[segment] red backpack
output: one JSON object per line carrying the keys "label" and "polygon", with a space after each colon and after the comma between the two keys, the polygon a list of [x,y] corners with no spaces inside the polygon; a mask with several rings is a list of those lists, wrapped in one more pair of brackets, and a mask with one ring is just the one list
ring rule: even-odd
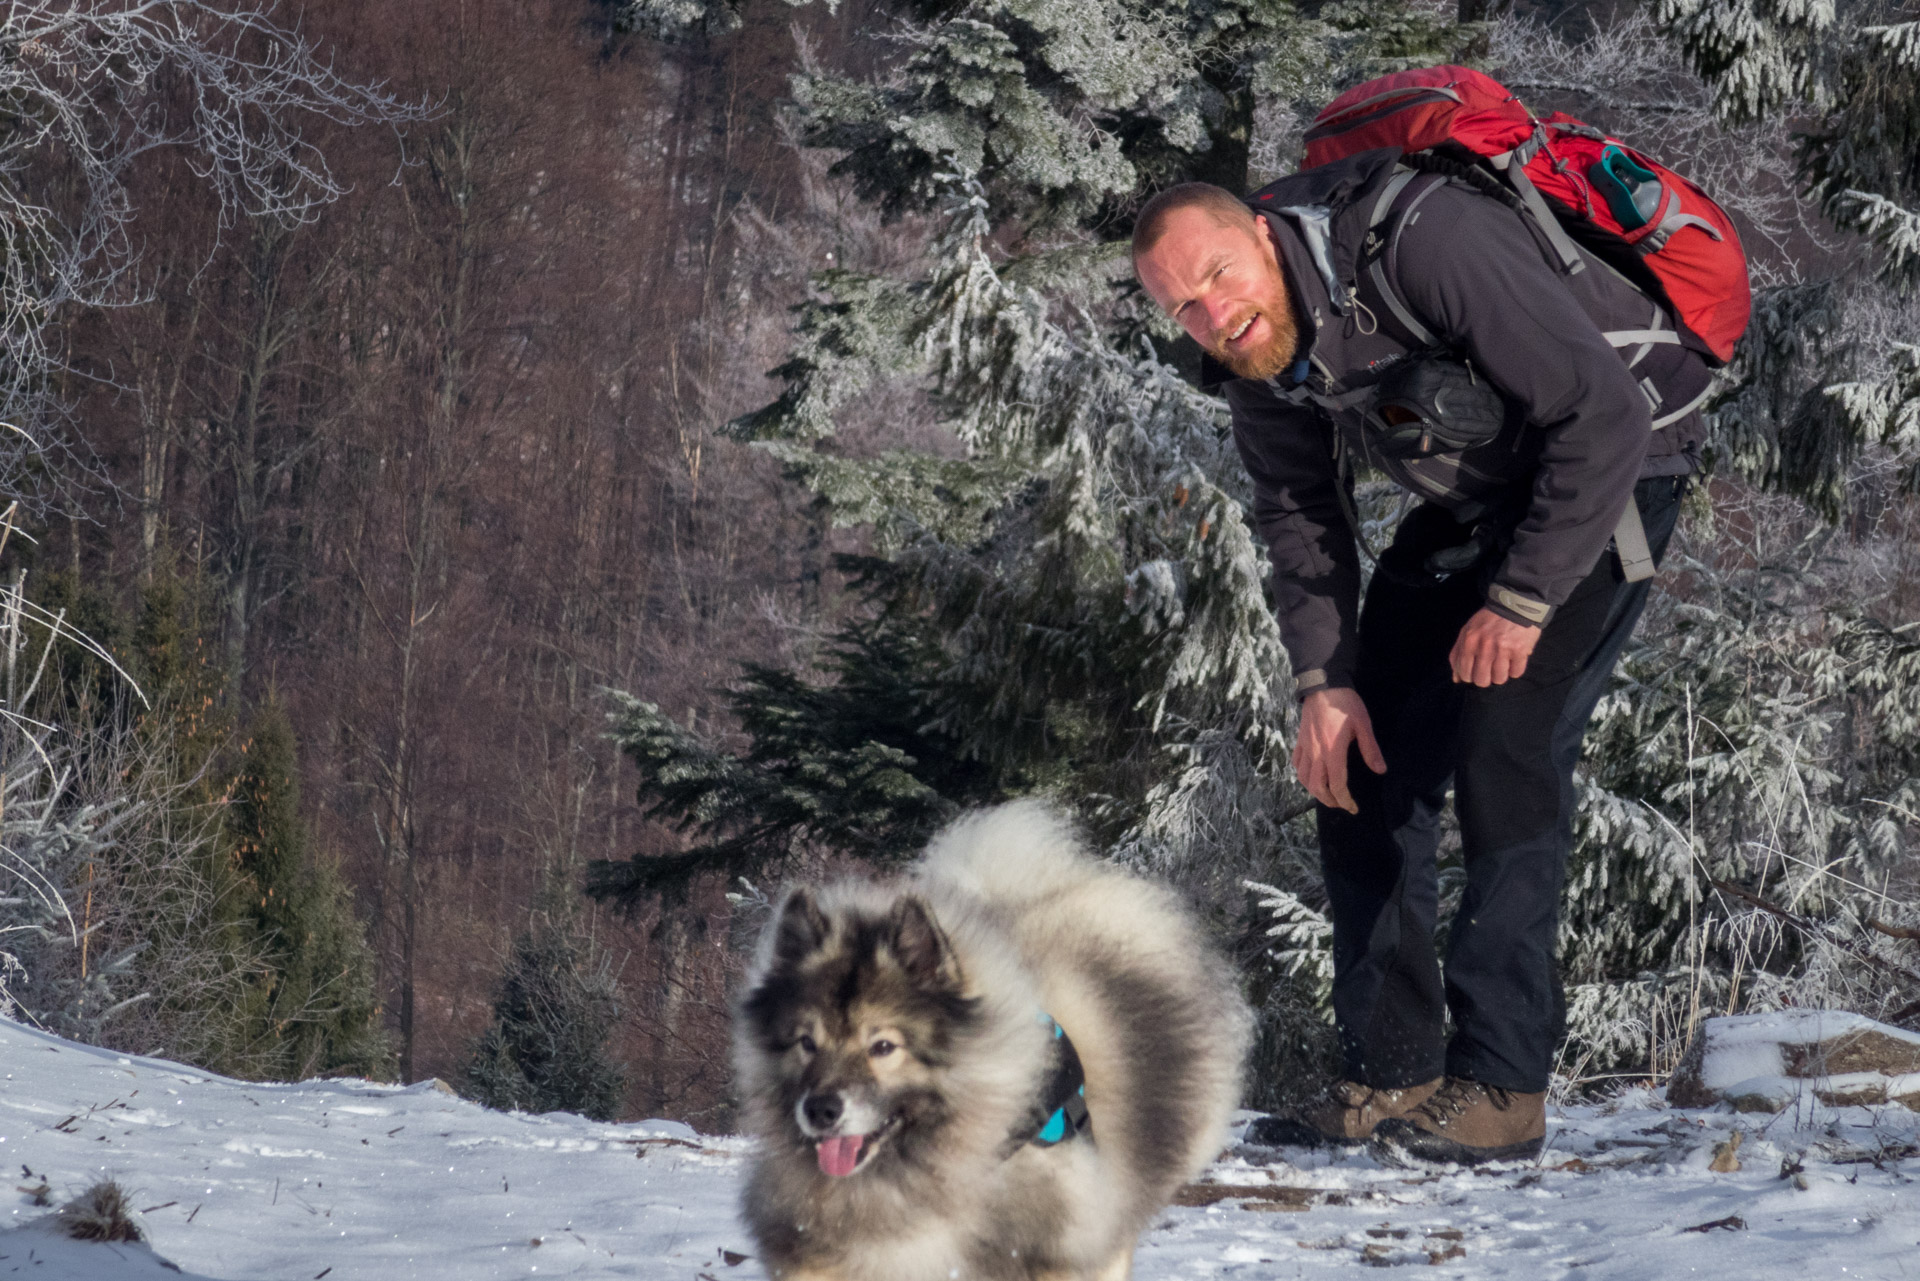
{"label": "red backpack", "polygon": [[1317,166],[1375,148],[1394,147],[1410,155],[1431,150],[1463,152],[1498,171],[1546,232],[1570,273],[1583,266],[1568,229],[1587,241],[1628,247],[1646,272],[1627,272],[1643,286],[1653,285],[1679,321],[1721,364],[1729,360],[1751,314],[1751,297],[1746,260],[1734,227],[1725,211],[1691,182],[1599,130],[1561,112],[1537,120],[1508,89],[1482,73],[1457,65],[1403,71],[1356,86],[1328,104],[1305,134],[1307,166]]}

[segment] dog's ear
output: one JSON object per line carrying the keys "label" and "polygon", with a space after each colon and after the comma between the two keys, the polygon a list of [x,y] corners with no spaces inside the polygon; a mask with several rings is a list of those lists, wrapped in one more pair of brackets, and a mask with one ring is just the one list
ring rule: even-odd
{"label": "dog's ear", "polygon": [[825,942],[830,931],[830,923],[810,892],[804,888],[795,888],[786,899],[777,923],[773,952],[776,961],[783,966],[795,966],[819,949]]}
{"label": "dog's ear", "polygon": [[947,938],[925,901],[915,895],[907,895],[897,901],[889,916],[888,947],[902,968],[914,982],[923,986],[958,989],[961,978],[958,963]]}

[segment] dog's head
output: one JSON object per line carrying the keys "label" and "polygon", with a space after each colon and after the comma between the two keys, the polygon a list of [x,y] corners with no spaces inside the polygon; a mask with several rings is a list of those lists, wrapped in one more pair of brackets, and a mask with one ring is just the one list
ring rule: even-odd
{"label": "dog's head", "polygon": [[900,1154],[932,1136],[948,1112],[941,1081],[957,1045],[980,1016],[976,1001],[965,994],[958,960],[926,901],[907,894],[882,905],[827,907],[811,892],[801,888],[789,894],[773,922],[760,974],[740,1006],[743,1040],[759,1061],[766,1105],[779,1137],[812,1151],[822,1173],[843,1178]]}

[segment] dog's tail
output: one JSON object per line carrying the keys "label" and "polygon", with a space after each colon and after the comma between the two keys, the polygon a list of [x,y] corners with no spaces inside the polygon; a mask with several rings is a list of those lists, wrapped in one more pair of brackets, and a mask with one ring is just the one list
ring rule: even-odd
{"label": "dog's tail", "polygon": [[1025,799],[970,813],[948,827],[933,840],[922,862],[921,875],[985,902],[1013,906],[1049,898],[1076,888],[1098,872],[1069,819],[1059,809],[1039,800]]}
{"label": "dog's tail", "polygon": [[966,816],[935,840],[920,871],[923,882],[986,906],[997,934],[1012,940],[1031,975],[1041,1007],[1072,1038],[1081,1063],[1102,1176],[1091,1197],[1133,1230],[1145,1225],[1181,1183],[1197,1175],[1224,1145],[1252,1024],[1229,963],[1208,940],[1202,923],[1171,888],[1089,855],[1064,815],[1041,802],[1021,801]]}

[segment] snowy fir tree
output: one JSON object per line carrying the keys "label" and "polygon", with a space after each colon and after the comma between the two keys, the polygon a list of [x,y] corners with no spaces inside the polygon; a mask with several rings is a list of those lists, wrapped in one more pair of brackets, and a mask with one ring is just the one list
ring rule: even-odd
{"label": "snowy fir tree", "polygon": [[[1315,16],[1281,3],[1192,3],[1153,7],[1042,2],[898,5],[898,56],[883,77],[859,81],[811,67],[794,80],[802,131],[867,200],[888,213],[926,215],[937,225],[922,274],[896,277],[824,272],[801,313],[780,399],[735,424],[814,491],[827,521],[866,530],[886,564],[870,571],[867,597],[883,611],[927,629],[922,723],[1001,788],[1046,786],[1068,799],[1127,857],[1237,890],[1236,871],[1271,863],[1274,818],[1298,804],[1278,772],[1292,712],[1284,657],[1264,596],[1264,561],[1241,514],[1246,485],[1218,402],[1189,386],[1166,360],[1178,333],[1132,299],[1108,301],[1131,281],[1124,245],[1130,212],[1151,189],[1193,177],[1246,187],[1258,105],[1305,110],[1361,76],[1455,52],[1462,32],[1393,4],[1331,5]],[[959,450],[855,458],[835,449],[836,415],[883,384],[925,386],[920,408],[948,428]],[[724,23],[737,5],[632,4],[632,22],[660,32]],[[681,779],[700,746],[650,761],[655,777]],[[595,884],[617,893],[620,869],[600,867]]]}
{"label": "snowy fir tree", "polygon": [[[769,721],[849,681],[866,660],[845,648],[818,680],[750,678],[733,705],[752,743],[745,753],[628,699],[614,713],[616,732],[643,772],[642,799],[701,838],[682,856],[597,865],[594,891],[631,903],[699,870],[734,872],[817,845],[858,854],[855,832],[897,854],[926,819],[983,794],[1043,790],[1072,806],[1117,856],[1182,881],[1274,958],[1252,978],[1267,1020],[1256,1076],[1323,1048],[1301,1012],[1324,998],[1328,962],[1305,798],[1285,768],[1292,718],[1288,673],[1264,596],[1265,559],[1242,517],[1247,488],[1219,403],[1190,385],[1191,351],[1131,288],[1123,238],[1145,193],[1193,177],[1241,191],[1295,164],[1302,123],[1345,85],[1402,65],[1472,58],[1513,82],[1537,109],[1569,108],[1681,162],[1737,210],[1764,254],[1755,327],[1725,379],[1711,463],[1730,482],[1719,530],[1759,537],[1719,551],[1700,521],[1591,736],[1561,941],[1569,1000],[1568,1074],[1662,1069],[1702,1013],[1831,997],[1884,1016],[1913,1017],[1911,965],[1894,955],[1909,907],[1861,895],[1894,867],[1911,813],[1910,660],[1884,600],[1852,592],[1866,554],[1748,486],[1785,492],[1836,518],[1861,484],[1906,465],[1920,442],[1914,350],[1898,343],[1908,259],[1893,207],[1911,205],[1912,127],[1873,131],[1911,106],[1910,32],[1882,20],[1851,26],[1708,1],[1662,11],[1672,36],[1635,17],[1572,42],[1513,19],[1465,28],[1399,6],[942,4],[900,6],[896,57],[880,77],[855,81],[810,64],[794,80],[801,133],[872,206],[933,228],[921,273],[815,275],[777,401],[733,425],[814,492],[823,520],[863,532],[882,562],[862,568],[863,605],[923,636],[905,697],[867,726],[842,719],[829,734]],[[843,420],[900,396],[951,432],[954,448],[863,453],[838,447]],[[1844,235],[1875,235],[1885,269],[1874,288],[1819,283],[1787,259],[1812,209],[1829,214],[1828,254],[1847,258]],[[635,25],[667,36],[726,30],[739,5],[636,1],[625,10]],[[1712,32],[1770,30],[1753,48],[1801,71],[1756,73],[1765,91],[1739,98],[1737,57],[1716,65]],[[1777,180],[1797,163],[1784,118],[1811,101],[1831,114],[1797,155],[1810,184],[1803,202]],[[1248,878],[1275,924],[1246,922]],[[1442,872],[1449,902],[1462,885],[1456,858]],[[884,758],[891,793],[866,788]],[[947,760],[982,768],[960,781]]]}
{"label": "snowy fir tree", "polygon": [[[933,228],[920,271],[907,274],[819,273],[801,309],[779,399],[733,425],[815,493],[822,520],[863,532],[882,562],[865,569],[863,603],[920,634],[914,734],[979,773],[934,768],[885,725],[847,737],[838,751],[870,749],[940,797],[910,799],[928,818],[986,791],[1045,791],[1072,807],[1117,857],[1181,880],[1235,925],[1246,913],[1245,874],[1292,881],[1308,876],[1302,794],[1285,766],[1294,713],[1288,668],[1265,592],[1266,562],[1243,513],[1249,486],[1228,433],[1224,404],[1183,378],[1196,353],[1133,289],[1125,242],[1134,208],[1156,188],[1196,177],[1239,190],[1292,156],[1256,146],[1256,120],[1301,120],[1350,82],[1397,67],[1452,58],[1478,33],[1389,0],[1319,6],[1211,0],[1146,7],[1116,2],[992,1],[894,6],[894,59],[879,77],[855,80],[812,65],[794,79],[799,132],[872,207]],[[794,851],[793,838],[858,829],[862,794],[839,766],[810,769],[804,753],[783,756],[777,781],[753,763],[768,745],[755,710],[784,698],[763,681],[734,704],[754,742],[746,760],[630,701],[615,711],[616,730],[647,774],[642,795],[701,831],[700,849],[656,871],[648,857],[593,868],[594,891],[630,900],[699,863],[737,873],[740,841],[754,841],[760,860]],[[955,445],[943,451],[898,449],[863,458],[836,447],[841,418],[868,397],[903,388]],[[737,6],[642,3],[632,21],[658,33],[722,28]],[[783,816],[810,810],[832,817],[798,824]]]}
{"label": "snowy fir tree", "polygon": [[[1915,202],[1916,77],[1890,13],[1854,7],[1848,14],[1708,2],[1662,6],[1666,34],[1635,18],[1569,46],[1538,29],[1505,23],[1491,43],[1515,87],[1574,96],[1545,103],[1593,118],[1627,138],[1651,138],[1743,216],[1757,284],[1754,320],[1712,406],[1709,466],[1720,479],[1704,491],[1588,740],[1561,936],[1570,1035],[1562,1067],[1572,1077],[1671,1067],[1701,1016],[1790,1005],[1839,1005],[1898,1022],[1920,1019],[1920,972],[1905,941],[1917,918],[1910,848],[1917,813],[1911,609],[1897,567],[1912,526],[1912,479],[1920,451],[1911,270],[1888,207]],[[1797,171],[1805,185],[1795,194],[1778,177]]]}
{"label": "snowy fir tree", "polygon": [[532,1112],[567,1111],[610,1121],[619,1113],[627,1081],[608,1044],[622,1013],[618,985],[609,958],[579,920],[576,891],[565,869],[551,869],[525,929],[513,942],[495,998],[491,1024],[471,1048],[461,1083],[462,1093],[491,1107]]}
{"label": "snowy fir tree", "polygon": [[[1878,0],[1842,5],[1763,0],[1661,0],[1655,11],[1710,88],[1714,112],[1729,125],[1792,119],[1796,126],[1795,170],[1806,194],[1836,227],[1860,237],[1872,248],[1848,272],[1816,273],[1761,292],[1738,370],[1740,393],[1717,414],[1724,447],[1740,470],[1807,498],[1832,518],[1845,508],[1853,462],[1863,448],[1885,447],[1903,462],[1907,488],[1914,488],[1913,460],[1920,451],[1920,351],[1914,345],[1913,289],[1920,284],[1920,11],[1900,0]],[[1875,276],[1892,291],[1879,290],[1863,287]]]}
{"label": "snowy fir tree", "polygon": [[882,614],[852,620],[833,636],[817,680],[794,671],[751,665],[729,697],[729,706],[751,744],[740,756],[720,749],[646,702],[614,693],[613,737],[642,771],[641,795],[648,816],[708,838],[679,853],[626,862],[596,862],[588,868],[587,892],[633,907],[654,894],[678,895],[700,873],[749,874],[799,848],[817,847],[885,863],[913,854],[962,804],[991,800],[1011,789],[961,752],[963,739],[929,726],[930,692],[939,679],[940,654],[923,619]]}

